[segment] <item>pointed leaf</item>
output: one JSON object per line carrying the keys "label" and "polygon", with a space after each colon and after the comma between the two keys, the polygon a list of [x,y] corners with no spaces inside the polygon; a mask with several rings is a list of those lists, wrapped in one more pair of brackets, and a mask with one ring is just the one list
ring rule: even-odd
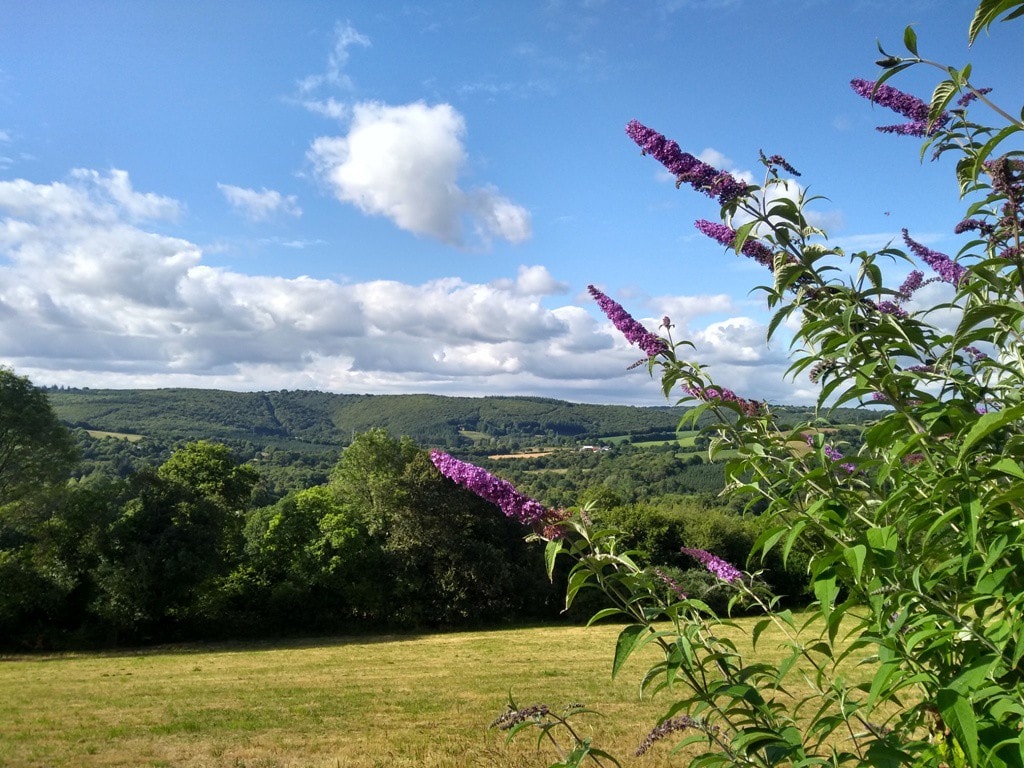
{"label": "pointed leaf", "polygon": [[908,51],[915,56],[918,56],[917,43],[917,36],[912,26],[906,26],[904,33],[904,44]]}
{"label": "pointed leaf", "polygon": [[637,647],[641,644],[647,631],[647,627],[641,624],[627,625],[620,633],[616,645],[613,662],[612,673],[613,680],[623,664]]}
{"label": "pointed leaf", "polygon": [[554,567],[558,554],[563,550],[562,539],[554,539],[547,542],[545,549],[545,562],[546,572],[549,580],[553,580],[553,573]]}
{"label": "pointed leaf", "polygon": [[935,702],[945,724],[949,727],[968,759],[968,765],[979,765],[977,722],[971,705],[967,698],[950,688],[942,688],[937,691]]}
{"label": "pointed leaf", "polygon": [[1018,17],[1024,10],[1024,0],[981,0],[969,27],[969,44],[972,46],[981,30],[986,30],[996,19],[1001,14],[1015,8],[1006,19]]}

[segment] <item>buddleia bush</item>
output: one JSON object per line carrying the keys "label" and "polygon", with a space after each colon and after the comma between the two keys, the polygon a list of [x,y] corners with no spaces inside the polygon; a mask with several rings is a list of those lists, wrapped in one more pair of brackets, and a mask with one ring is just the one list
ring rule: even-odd
{"label": "buddleia bush", "polygon": [[[612,602],[593,617],[625,621],[613,654],[613,673],[640,647],[655,645],[662,654],[641,681],[641,691],[667,700],[666,709],[637,754],[666,741],[688,745],[689,766],[1024,766],[1024,158],[1018,146],[1024,123],[988,90],[972,82],[970,68],[947,67],[920,56],[915,31],[906,29],[902,56],[882,50],[878,80],[852,80],[853,91],[899,117],[880,131],[921,140],[923,157],[952,163],[966,212],[949,227],[967,239],[958,254],[930,250],[905,228],[899,243],[876,251],[844,252],[807,218],[809,199],[793,179],[798,172],[784,157],[760,153],[763,181],[754,186],[703,162],[651,127],[632,120],[625,133],[684,186],[710,198],[719,216],[695,222],[699,231],[765,268],[761,291],[772,314],[768,336],[792,332],[790,375],[817,382],[819,408],[884,405],[856,448],[834,443],[832,434],[813,420],[784,426],[756,393],[735,393],[694,359],[691,343],[673,339],[668,317],[655,333],[595,286],[589,291],[610,320],[642,354],[670,402],[693,404],[688,418],[716,417],[706,430],[712,456],[728,450],[726,495],[761,507],[767,523],[756,548],[761,554],[811,552],[808,567],[815,603],[799,620],[758,589],[758,577],[705,550],[685,548],[682,553],[704,567],[731,595],[724,611],[715,609],[676,574],[639,566],[617,529],[602,525],[594,510],[546,510],[497,478],[438,453],[433,459],[442,473],[493,502],[546,540],[549,571],[559,557],[571,558],[567,604],[585,587],[600,588]],[[514,708],[499,724],[513,734],[535,727],[560,754],[556,766],[620,763],[580,734],[571,722],[586,709]],[[1024,16],[1024,2],[984,0],[969,28],[970,41],[996,21]],[[910,67],[931,67],[942,74],[929,100],[892,87],[894,77]],[[730,638],[730,612],[760,610],[753,632],[754,653],[744,656]],[[777,664],[758,655],[757,643],[770,626],[788,639],[788,651]],[[944,287],[940,304],[928,304],[921,289],[932,282]],[[865,666],[852,675],[845,670],[857,659]]]}

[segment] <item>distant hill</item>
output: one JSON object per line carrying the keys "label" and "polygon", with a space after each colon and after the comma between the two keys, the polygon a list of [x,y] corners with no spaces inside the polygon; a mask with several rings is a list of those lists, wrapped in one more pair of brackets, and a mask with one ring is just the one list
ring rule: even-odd
{"label": "distant hill", "polygon": [[[74,474],[80,478],[94,473],[125,477],[141,468],[162,463],[184,442],[206,439],[228,444],[239,460],[253,462],[265,480],[266,503],[291,491],[325,482],[340,453],[356,434],[383,427],[395,437],[408,436],[422,447],[438,447],[475,457],[535,446],[587,444],[607,438],[619,445],[623,438],[647,445],[673,440],[686,408],[582,404],[541,397],[451,397],[435,395],[353,395],[306,391],[239,392],[193,389],[118,390],[49,388],[45,390],[58,417],[73,430],[81,457]],[[869,410],[841,409],[831,420],[859,432],[859,424],[878,415]],[[782,423],[807,419],[809,408],[772,406]]]}
{"label": "distant hill", "polygon": [[247,442],[294,450],[302,446],[336,447],[349,443],[353,434],[381,426],[396,436],[407,435],[423,445],[454,446],[466,441],[465,432],[496,438],[534,439],[538,437],[589,439],[615,435],[642,436],[673,431],[686,409],[675,407],[643,407],[583,404],[538,397],[451,397],[435,395],[352,395],[307,391],[240,392],[192,389],[122,390],[52,388],[46,391],[58,417],[70,427],[103,432],[136,434],[165,441],[204,439]]}
{"label": "distant hill", "polygon": [[[584,440],[626,435],[635,438],[673,433],[687,408],[583,404],[547,398],[523,396],[453,397],[424,394],[404,395],[336,394],[313,391],[238,392],[179,388],[146,390],[80,389],[47,389],[47,394],[58,417],[70,427],[100,432],[127,433],[167,442],[206,439],[248,443],[291,450],[335,449],[350,442],[353,434],[381,427],[396,436],[406,435],[422,445],[452,447],[469,441],[465,434],[501,439],[527,440],[565,438]],[[837,423],[858,424],[877,415],[869,410],[841,409],[832,417]],[[772,406],[782,416],[791,411],[795,419],[806,416],[809,408]]]}

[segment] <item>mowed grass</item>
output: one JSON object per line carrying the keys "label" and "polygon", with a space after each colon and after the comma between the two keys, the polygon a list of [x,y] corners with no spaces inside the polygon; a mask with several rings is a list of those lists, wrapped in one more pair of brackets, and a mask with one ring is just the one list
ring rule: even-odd
{"label": "mowed grass", "polygon": [[[251,768],[417,766],[424,768],[479,766],[547,766],[555,758],[545,745],[538,755],[535,736],[522,736],[507,747],[504,734],[487,726],[504,708],[510,690],[521,706],[544,702],[554,709],[578,701],[602,712],[603,717],[589,715],[580,722],[581,733],[621,757],[624,764],[656,768],[678,764],[679,756],[669,759],[670,744],[662,744],[640,759],[631,754],[671,701],[667,696],[639,699],[638,683],[654,655],[633,658],[613,682],[610,673],[612,652],[619,627],[606,625],[590,628],[558,626],[494,631],[286,642],[270,645],[207,645],[117,653],[6,657],[0,661],[0,767],[142,766]],[[752,621],[742,620],[735,639],[746,646]],[[758,646],[768,652],[780,643],[763,636]]]}
{"label": "mowed grass", "polygon": [[98,439],[107,438],[113,438],[133,443],[143,440],[144,436],[139,434],[114,432],[95,430],[85,430],[90,437]]}

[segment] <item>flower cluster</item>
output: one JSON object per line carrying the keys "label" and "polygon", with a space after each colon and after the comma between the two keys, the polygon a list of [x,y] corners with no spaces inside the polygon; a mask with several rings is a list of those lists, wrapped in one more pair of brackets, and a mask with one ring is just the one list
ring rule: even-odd
{"label": "flower cluster", "polygon": [[948,122],[949,114],[942,112],[935,121],[929,124],[929,105],[916,97],[884,84],[878,85],[873,81],[861,79],[851,80],[851,86],[857,94],[879,105],[890,109],[907,118],[910,122],[903,124],[877,127],[881,132],[920,137],[931,136]]}
{"label": "flower cluster", "polygon": [[659,568],[654,568],[655,575],[668,587],[670,592],[679,600],[687,600],[688,596],[675,579],[670,576]]}
{"label": "flower cluster", "polygon": [[919,270],[912,270],[900,287],[897,292],[902,299],[907,299],[911,298],[913,294],[925,284],[924,277],[924,273]]}
{"label": "flower cluster", "polygon": [[751,417],[756,416],[760,407],[759,403],[739,397],[731,390],[715,386],[705,387],[687,385],[682,387],[684,392],[691,397],[708,403],[717,402],[725,402],[734,403],[739,406],[743,415]]}
{"label": "flower cluster", "polygon": [[898,318],[902,318],[907,317],[907,312],[896,302],[889,300],[876,303],[876,309],[881,313],[891,315]]}
{"label": "flower cluster", "polygon": [[[833,446],[826,443],[821,447],[825,458],[834,463],[838,463],[843,470],[850,474],[856,471],[856,466],[852,463],[845,461],[845,455]],[[805,438],[808,445],[814,447],[814,434],[807,434]],[[876,396],[883,393],[872,393]],[[879,398],[875,397],[876,401]]]}
{"label": "flower cluster", "polygon": [[637,344],[649,357],[654,357],[667,351],[667,345],[663,339],[650,332],[630,315],[623,307],[591,284],[587,289],[606,316],[631,344]]}
{"label": "flower cluster", "polygon": [[704,550],[684,547],[681,552],[690,556],[697,560],[704,566],[706,570],[714,575],[722,581],[731,583],[742,579],[744,573],[723,559]]}
{"label": "flower cluster", "polygon": [[988,236],[993,233],[994,228],[990,223],[977,219],[970,218],[960,221],[954,228],[954,234],[962,234],[969,231],[976,231],[983,236]]}
{"label": "flower cluster", "polygon": [[902,234],[905,242],[912,252],[928,264],[936,273],[942,281],[958,286],[966,274],[967,270],[948,256],[928,248],[910,238],[907,229],[903,229]]}
{"label": "flower cluster", "polygon": [[506,516],[526,525],[533,526],[542,525],[561,518],[557,512],[547,509],[537,501],[522,494],[508,482],[492,475],[485,470],[472,464],[457,459],[444,452],[432,450],[430,456],[432,462],[439,471],[448,478],[486,500],[498,506]]}
{"label": "flower cluster", "polygon": [[[702,233],[725,246],[730,248],[734,247],[737,232],[727,225],[700,219],[695,222],[695,227]],[[752,238],[747,238],[741,247],[740,252],[770,269],[774,269],[774,256],[772,250],[762,242]]]}
{"label": "flower cluster", "polygon": [[963,347],[962,351],[968,355],[972,363],[976,363],[983,360],[987,359],[988,355],[977,348],[976,346],[967,346]]}
{"label": "flower cluster", "polygon": [[670,735],[675,732],[684,730],[688,728],[700,728],[701,724],[693,718],[687,715],[680,715],[666,720],[651,731],[648,734],[634,752],[637,757],[644,755],[651,747],[656,742]]}
{"label": "flower cluster", "polygon": [[684,182],[696,190],[718,200],[723,205],[746,194],[747,185],[727,172],[719,170],[681,150],[678,144],[635,120],[631,120],[626,127],[626,134],[641,147],[644,154],[650,154],[676,176],[678,186]]}
{"label": "flower cluster", "polygon": [[975,90],[971,90],[959,97],[956,103],[960,107],[966,107],[976,99],[986,95],[992,91],[992,88],[985,87]]}
{"label": "flower cluster", "polygon": [[770,169],[776,167],[781,168],[790,174],[797,177],[801,176],[800,172],[795,169],[792,165],[788,163],[784,157],[778,154],[766,156],[762,149],[759,153],[761,162]]}
{"label": "flower cluster", "polygon": [[490,725],[491,728],[497,728],[500,730],[509,730],[521,723],[531,719],[535,720],[539,720],[545,717],[549,714],[549,708],[544,704],[536,704],[520,709],[516,709],[509,705],[505,712],[494,720]]}

